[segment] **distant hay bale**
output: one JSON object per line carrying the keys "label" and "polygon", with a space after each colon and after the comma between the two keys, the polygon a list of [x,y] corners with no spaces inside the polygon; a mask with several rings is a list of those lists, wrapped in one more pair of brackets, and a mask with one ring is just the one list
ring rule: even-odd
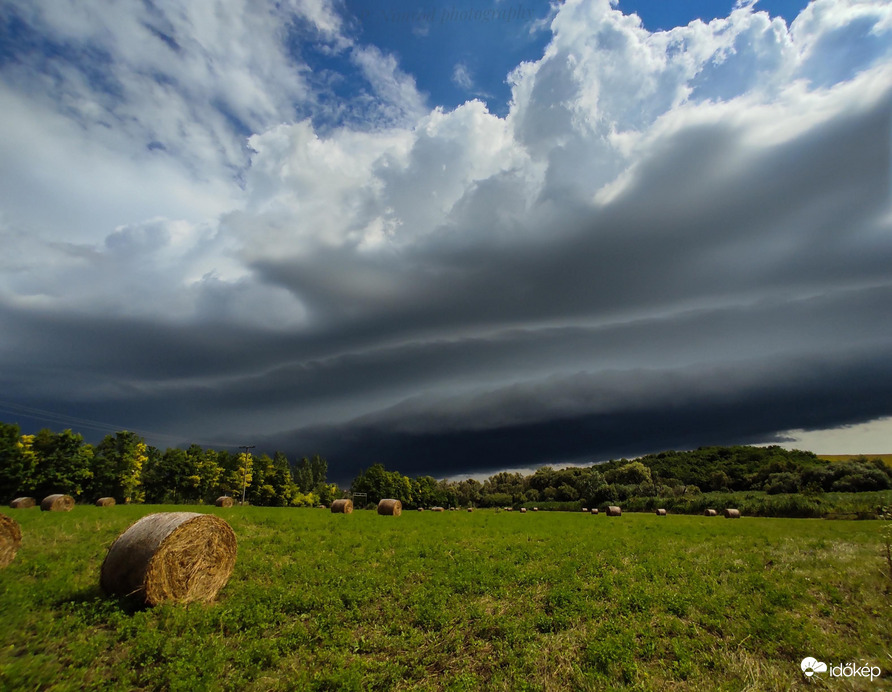
{"label": "distant hay bale", "polygon": [[100,586],[107,595],[133,597],[151,606],[164,602],[186,603],[212,601],[227,582],[235,565],[237,553],[236,535],[226,521],[214,515],[188,512],[168,512],[148,515],[133,524],[112,543],[101,568]]}
{"label": "distant hay bale", "polygon": [[62,494],[54,494],[46,497],[41,503],[41,511],[62,511],[66,512],[72,510],[75,504],[74,500],[71,496]]}
{"label": "distant hay bale", "polygon": [[14,499],[10,504],[11,509],[25,509],[35,507],[37,503],[36,499],[32,497],[21,497]]}
{"label": "distant hay bale", "polygon": [[741,514],[738,509],[726,508],[724,511],[724,518],[740,518]]}
{"label": "distant hay bale", "polygon": [[116,505],[116,500],[112,497],[105,497],[97,499],[95,506],[102,507],[110,507]]}
{"label": "distant hay bale", "polygon": [[434,506],[436,507],[432,507],[431,510],[433,512],[444,512],[445,510],[443,507],[439,506]]}
{"label": "distant hay bale", "polygon": [[232,497],[226,496],[222,496],[217,498],[215,502],[215,506],[220,507],[228,508],[234,506],[234,501]]}
{"label": "distant hay bale", "polygon": [[599,514],[599,509],[597,508],[593,508],[590,510],[590,514],[595,515]]}
{"label": "distant hay bale", "polygon": [[352,500],[348,499],[337,499],[332,502],[331,507],[331,513],[340,513],[349,514],[354,511],[354,506]]}
{"label": "distant hay bale", "polygon": [[419,507],[418,506],[417,511],[422,512],[424,511],[424,508],[423,507]]}
{"label": "distant hay bale", "polygon": [[402,505],[401,501],[394,499],[383,499],[378,503],[377,510],[377,514],[385,516],[400,516],[402,512]]}
{"label": "distant hay bale", "polygon": [[588,513],[588,509],[587,507],[583,507],[581,511],[584,513]]}
{"label": "distant hay bale", "polygon": [[614,516],[621,516],[622,512],[621,508],[618,506],[608,506],[607,510],[606,515],[611,517]]}
{"label": "distant hay bale", "polygon": [[13,519],[3,514],[0,514],[0,568],[4,568],[12,562],[21,544],[21,532],[19,524]]}
{"label": "distant hay bale", "polygon": [[666,516],[667,514],[667,510],[663,508],[660,508],[656,510],[656,515],[659,516]]}
{"label": "distant hay bale", "polygon": [[467,512],[473,512],[475,508],[469,507],[467,508]]}
{"label": "distant hay bale", "polygon": [[510,512],[515,510],[514,509],[513,507],[512,507],[506,507],[506,511]]}
{"label": "distant hay bale", "polygon": [[539,510],[539,508],[538,507],[534,507],[531,509],[535,512],[538,512]]}
{"label": "distant hay bale", "polygon": [[717,516],[717,511],[713,509],[706,509],[704,512],[704,516],[713,517],[713,516]]}
{"label": "distant hay bale", "polygon": [[520,511],[520,513],[527,513],[527,508],[521,508]]}

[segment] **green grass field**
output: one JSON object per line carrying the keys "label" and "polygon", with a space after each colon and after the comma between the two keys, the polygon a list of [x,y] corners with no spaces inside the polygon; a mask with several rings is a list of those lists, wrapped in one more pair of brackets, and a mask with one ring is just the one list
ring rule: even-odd
{"label": "green grass field", "polygon": [[[0,573],[0,690],[611,690],[685,690],[892,689],[892,580],[880,551],[880,521],[840,521],[627,514],[617,519],[576,513],[406,512],[400,517],[381,517],[367,510],[344,516],[314,509],[191,508],[224,516],[239,536],[239,555],[234,574],[215,604],[138,609],[100,595],[97,575],[109,543],[138,517],[157,511],[177,511],[184,507],[118,506],[113,508],[77,507],[69,514],[4,509],[22,525],[23,544],[14,562]],[[862,662],[883,668],[881,680],[804,677],[798,665],[806,655],[831,664]]]}

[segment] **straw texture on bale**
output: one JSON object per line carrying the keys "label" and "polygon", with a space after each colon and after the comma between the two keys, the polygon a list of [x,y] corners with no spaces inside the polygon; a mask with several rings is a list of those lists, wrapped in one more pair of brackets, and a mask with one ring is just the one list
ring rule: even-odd
{"label": "straw texture on bale", "polygon": [[35,507],[37,504],[36,499],[32,497],[21,497],[15,499],[10,503],[10,507],[14,509],[25,509]]}
{"label": "straw texture on bale", "polygon": [[622,512],[621,508],[618,506],[608,506],[606,514],[608,516],[621,516]]}
{"label": "straw texture on bale", "polygon": [[656,515],[659,516],[665,516],[668,514],[667,513],[666,509],[662,508],[656,510]]}
{"label": "straw texture on bale", "polygon": [[710,517],[717,516],[717,511],[713,509],[706,509],[704,512],[704,516],[708,516]]}
{"label": "straw texture on bale", "polygon": [[234,499],[228,496],[222,496],[217,498],[215,502],[215,506],[220,507],[232,507],[234,504]]}
{"label": "straw texture on bale", "polygon": [[331,513],[340,513],[349,514],[354,511],[353,501],[349,499],[337,499],[332,502],[331,507]]}
{"label": "straw texture on bale", "polygon": [[227,582],[235,565],[237,553],[236,535],[226,521],[214,515],[185,512],[169,512],[147,515],[133,524],[117,538],[110,548],[101,568],[100,585],[105,594],[133,597],[151,606],[164,602],[211,602]]}
{"label": "straw texture on bale", "polygon": [[724,511],[724,518],[740,518],[741,515],[739,509],[726,508]]}
{"label": "straw texture on bale", "polygon": [[394,499],[383,499],[378,503],[377,512],[379,515],[390,516],[400,516],[402,512],[402,505],[401,501]]}
{"label": "straw texture on bale", "polygon": [[596,515],[599,514],[599,509],[597,508],[593,508],[589,511],[592,515]]}
{"label": "straw texture on bale", "polygon": [[0,514],[0,569],[8,566],[13,560],[21,544],[21,531],[18,523],[13,519],[3,514]]}
{"label": "straw texture on bale", "polygon": [[95,504],[99,507],[108,507],[115,506],[117,501],[112,497],[104,497],[97,499]]}
{"label": "straw texture on bale", "polygon": [[41,511],[71,511],[75,504],[74,500],[71,496],[62,494],[54,494],[46,497],[41,503]]}

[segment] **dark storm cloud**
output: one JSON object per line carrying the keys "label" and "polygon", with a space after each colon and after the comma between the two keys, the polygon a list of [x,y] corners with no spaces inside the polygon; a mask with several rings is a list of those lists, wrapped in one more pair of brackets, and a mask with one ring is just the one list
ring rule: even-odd
{"label": "dark storm cloud", "polygon": [[[892,414],[892,366],[887,357],[888,341],[881,350],[853,352],[842,358],[810,357],[749,361],[713,367],[693,367],[678,371],[642,371],[555,379],[537,386],[535,392],[512,388],[489,395],[487,405],[516,409],[527,404],[540,409],[530,420],[516,424],[464,427],[439,425],[417,430],[409,430],[402,419],[385,422],[352,421],[342,426],[310,428],[264,439],[265,445],[277,448],[326,449],[333,473],[344,483],[373,463],[381,463],[411,475],[451,476],[567,462],[585,463],[670,449],[688,449],[711,444],[742,444],[780,440],[778,429],[837,427]],[[616,393],[616,399],[591,408],[581,404],[576,414],[553,415],[546,403],[570,396],[599,399],[607,392]],[[475,402],[462,402],[472,410]]]}

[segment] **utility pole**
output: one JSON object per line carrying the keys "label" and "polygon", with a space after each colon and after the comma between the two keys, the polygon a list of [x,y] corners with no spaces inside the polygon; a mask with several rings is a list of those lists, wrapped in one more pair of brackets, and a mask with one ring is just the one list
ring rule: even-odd
{"label": "utility pole", "polygon": [[249,450],[255,448],[255,445],[246,445],[238,447],[244,451],[245,457],[244,461],[243,474],[243,482],[242,505],[244,505],[245,501],[247,479],[247,473],[249,457]]}

